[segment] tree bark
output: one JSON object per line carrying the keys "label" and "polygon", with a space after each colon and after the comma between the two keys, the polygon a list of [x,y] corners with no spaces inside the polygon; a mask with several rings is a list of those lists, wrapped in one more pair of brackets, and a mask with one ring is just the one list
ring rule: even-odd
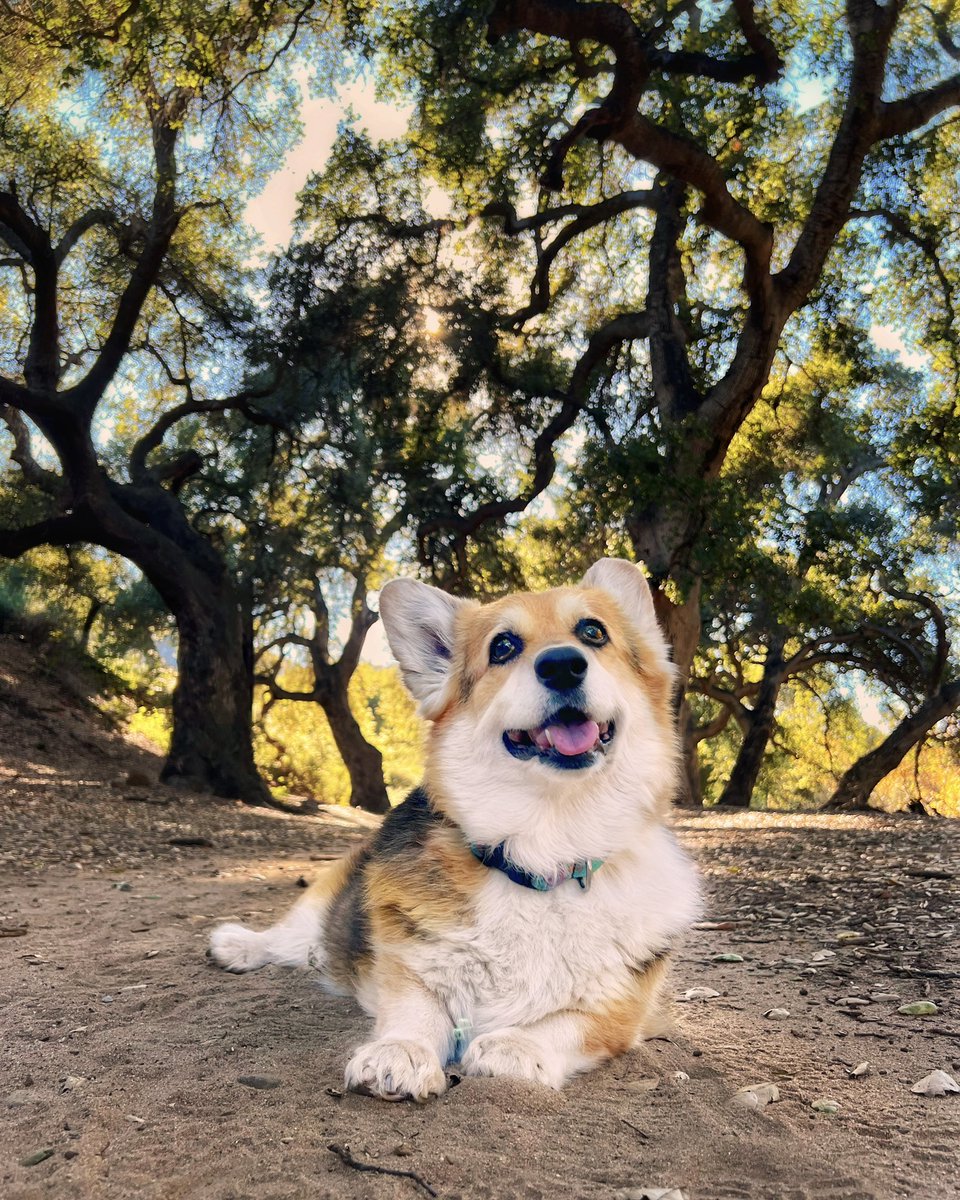
{"label": "tree bark", "polygon": [[351,786],[349,805],[377,814],[383,814],[390,810],[383,774],[382,756],[379,750],[365,739],[350,706],[346,687],[338,683],[319,701],[328,721],[337,747],[349,774]]}
{"label": "tree bark", "polygon": [[701,629],[700,596],[701,585],[698,579],[690,589],[684,601],[678,604],[670,600],[660,588],[653,589],[654,608],[660,624],[671,647],[673,661],[678,671],[674,696],[674,707],[681,750],[681,770],[676,803],[683,807],[697,808],[702,806],[702,788],[697,741],[695,737],[693,716],[685,695],[686,684],[699,640]]}
{"label": "tree bark", "polygon": [[700,808],[703,801],[701,772],[698,751],[699,742],[695,735],[693,714],[687,699],[684,696],[680,703],[677,715],[677,724],[681,750],[681,789],[676,802],[683,807]]}
{"label": "tree bark", "polygon": [[783,679],[782,641],[769,647],[760,688],[750,714],[749,727],[744,737],[733,769],[719,800],[720,805],[749,808],[766,750],[774,730],[776,707]]}
{"label": "tree bark", "polygon": [[[203,586],[187,589],[171,604],[178,629],[178,682],[172,698],[173,732],[169,753],[160,777],[162,781],[179,787],[235,798],[260,806],[274,803],[255,765],[252,744],[253,675],[243,611],[228,582],[221,587]],[[145,573],[157,587],[160,581],[145,568]]]}
{"label": "tree bark", "polygon": [[960,680],[954,680],[944,685],[917,710],[902,721],[881,744],[855,762],[842,777],[835,792],[825,807],[838,810],[861,810],[867,808],[870,796],[881,781],[896,768],[908,753],[922,741],[931,728],[956,710],[960,703]]}

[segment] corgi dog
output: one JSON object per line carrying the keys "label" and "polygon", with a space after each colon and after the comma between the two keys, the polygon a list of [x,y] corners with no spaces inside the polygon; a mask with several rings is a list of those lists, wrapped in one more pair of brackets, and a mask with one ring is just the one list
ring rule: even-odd
{"label": "corgi dog", "polygon": [[315,967],[329,989],[353,995],[374,1021],[373,1036],[356,1050],[345,1068],[346,1087],[387,1100],[425,1100],[446,1090],[445,1065],[456,1061],[467,1075],[512,1076],[559,1088],[570,1078],[666,1029],[663,994],[670,950],[699,911],[698,876],[665,823],[677,781],[678,754],[671,700],[675,674],[644,575],[628,561],[602,558],[577,585],[480,604],[406,578],[390,581],[381,591],[380,610],[391,649],[430,729],[424,783],[391,812],[365,846],[328,868],[284,918],[262,933],[229,923],[213,931],[209,955],[225,969],[242,973],[268,964]]}

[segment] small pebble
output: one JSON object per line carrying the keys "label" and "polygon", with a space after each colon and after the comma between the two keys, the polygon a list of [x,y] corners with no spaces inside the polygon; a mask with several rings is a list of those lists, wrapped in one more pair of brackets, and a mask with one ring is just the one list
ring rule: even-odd
{"label": "small pebble", "polygon": [[779,1088],[775,1083],[763,1082],[745,1086],[738,1090],[733,1097],[733,1102],[747,1108],[761,1108],[780,1099]]}
{"label": "small pebble", "polygon": [[717,990],[707,987],[696,987],[688,989],[684,992],[682,999],[689,1001],[703,1001],[717,997],[721,994]]}
{"label": "small pebble", "polygon": [[269,1090],[281,1087],[282,1081],[278,1078],[269,1076],[255,1075],[243,1075],[238,1078],[238,1082],[247,1087],[260,1090]]}
{"label": "small pebble", "polygon": [[789,1018],[791,1015],[790,1011],[784,1008],[772,1008],[764,1012],[764,1017],[770,1019],[777,1020]]}
{"label": "small pebble", "polygon": [[914,1016],[920,1016],[933,1015],[939,1012],[938,1006],[932,1002],[928,1001],[917,1001],[901,1005],[897,1010],[899,1014]]}
{"label": "small pebble", "polygon": [[25,1167],[31,1167],[39,1164],[43,1162],[54,1154],[54,1150],[51,1146],[34,1152],[21,1160],[21,1165]]}

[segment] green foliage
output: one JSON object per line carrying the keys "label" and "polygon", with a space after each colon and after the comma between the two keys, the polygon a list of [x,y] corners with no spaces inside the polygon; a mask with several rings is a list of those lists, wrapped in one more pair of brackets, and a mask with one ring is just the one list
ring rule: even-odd
{"label": "green foliage", "polygon": [[[323,803],[346,804],[350,793],[349,779],[322,711],[317,705],[280,700],[274,704],[258,730],[256,741],[257,761],[278,796],[308,795]],[[378,748],[384,756],[384,776],[391,802],[396,804],[421,781],[423,763],[422,744],[422,724],[396,670],[361,663],[350,683],[350,701],[365,738]],[[279,678],[285,687],[295,691],[311,683],[307,669],[289,666]]]}
{"label": "green foliage", "polygon": [[[781,703],[777,733],[767,753],[752,798],[752,807],[773,810],[817,810],[829,800],[844,771],[859,757],[874,747],[882,736],[864,721],[855,702],[830,688],[830,682],[822,677],[814,682],[786,688]],[[721,734],[701,744],[700,756],[706,805],[717,802],[733,767],[739,747],[740,736],[730,724]]]}

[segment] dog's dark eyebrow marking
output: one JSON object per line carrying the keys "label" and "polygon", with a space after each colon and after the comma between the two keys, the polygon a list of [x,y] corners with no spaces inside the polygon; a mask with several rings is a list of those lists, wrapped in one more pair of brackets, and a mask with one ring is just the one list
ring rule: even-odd
{"label": "dog's dark eyebrow marking", "polygon": [[435,654],[439,657],[449,660],[451,657],[451,652],[449,647],[439,637],[435,637],[433,649]]}

